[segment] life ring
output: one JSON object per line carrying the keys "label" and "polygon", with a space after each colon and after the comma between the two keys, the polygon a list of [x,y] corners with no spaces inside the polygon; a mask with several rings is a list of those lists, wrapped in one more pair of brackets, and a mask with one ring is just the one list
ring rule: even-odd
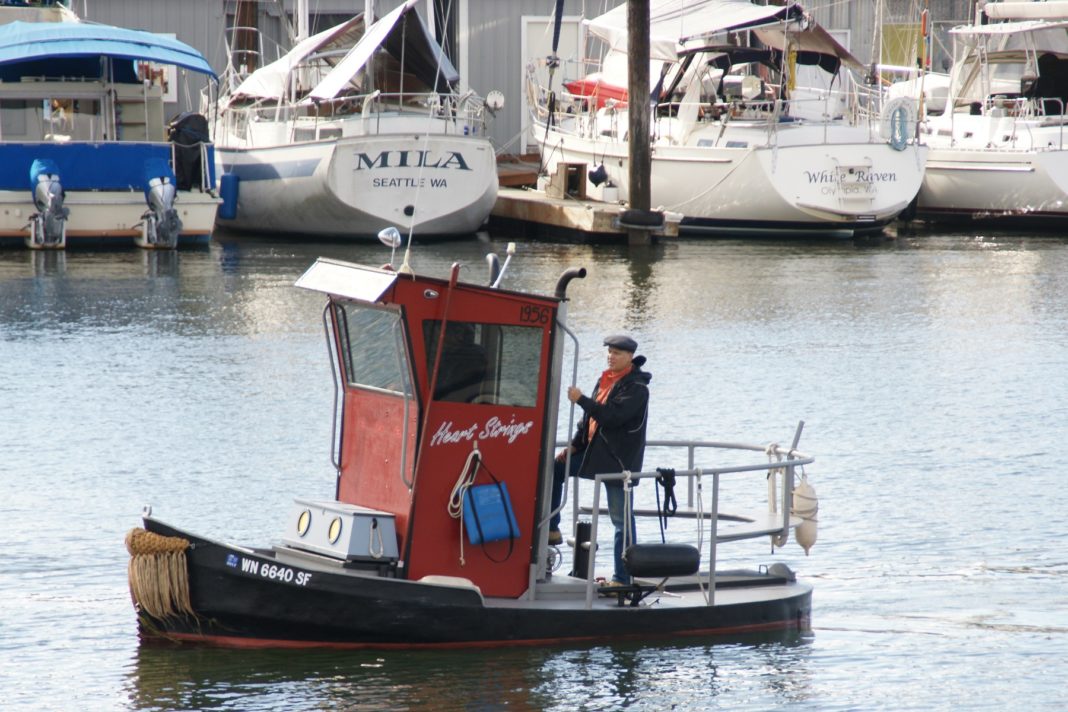
{"label": "life ring", "polygon": [[908,143],[911,128],[916,123],[917,109],[916,101],[910,97],[901,96],[892,99],[885,103],[880,114],[880,134],[890,145],[894,149],[900,151],[904,150]]}

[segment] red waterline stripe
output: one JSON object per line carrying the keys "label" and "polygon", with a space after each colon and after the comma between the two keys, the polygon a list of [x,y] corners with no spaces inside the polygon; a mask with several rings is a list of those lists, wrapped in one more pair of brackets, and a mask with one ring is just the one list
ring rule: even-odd
{"label": "red waterline stripe", "polygon": [[165,639],[201,643],[219,647],[251,649],[324,649],[343,650],[366,649],[445,649],[523,647],[597,641],[650,640],[677,637],[720,636],[746,633],[796,629],[801,628],[792,621],[717,628],[698,629],[651,635],[646,633],[606,636],[580,636],[527,639],[467,641],[432,643],[394,643],[315,641],[300,641],[182,633],[172,633],[150,636],[154,639]]}

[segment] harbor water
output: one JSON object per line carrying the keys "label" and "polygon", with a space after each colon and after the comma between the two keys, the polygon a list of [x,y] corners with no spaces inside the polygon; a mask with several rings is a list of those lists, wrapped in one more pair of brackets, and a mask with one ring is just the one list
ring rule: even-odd
{"label": "harbor water", "polygon": [[[138,251],[0,252],[0,522],[0,698],[4,710],[618,710],[941,710],[1062,709],[1068,630],[1068,562],[1062,452],[1068,428],[1068,239],[1045,236],[932,232],[868,243],[680,240],[647,249],[520,242],[502,286],[549,293],[565,267],[587,267],[589,277],[570,285],[569,324],[578,336],[578,385],[588,392],[604,365],[603,335],[622,330],[634,335],[653,375],[649,437],[788,444],[803,419],[800,449],[818,458],[805,473],[820,495],[819,540],[808,556],[793,542],[773,554],[766,540],[721,546],[721,556],[741,566],[784,562],[814,587],[811,634],[722,640],[696,639],[457,651],[257,651],[151,646],[140,643],[127,586],[125,538],[147,503],[161,519],[206,535],[251,546],[280,540],[293,497],[332,498],[335,486],[330,457],[333,385],[322,329],[323,297],[291,285],[319,255],[382,265],[390,254],[383,246],[222,238],[203,248],[156,253]],[[414,247],[413,266],[441,276],[458,260],[466,278],[484,282],[487,251],[503,254],[508,235]],[[694,521],[669,521],[667,538],[692,539]],[[660,539],[656,518],[639,522],[639,539]],[[654,507],[654,487],[642,484],[638,503]],[[646,467],[678,465],[650,452]]]}

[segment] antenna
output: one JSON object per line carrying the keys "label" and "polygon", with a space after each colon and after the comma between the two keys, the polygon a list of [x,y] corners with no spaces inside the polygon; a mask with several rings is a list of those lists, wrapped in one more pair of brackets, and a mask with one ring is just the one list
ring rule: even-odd
{"label": "antenna", "polygon": [[400,246],[402,238],[400,231],[395,227],[391,226],[381,230],[378,234],[378,239],[385,245],[391,248],[390,266],[392,269],[396,248]]}
{"label": "antenna", "polygon": [[491,287],[495,288],[499,287],[501,281],[507,269],[512,258],[516,251],[516,242],[509,242],[506,251],[507,257],[496,278]]}

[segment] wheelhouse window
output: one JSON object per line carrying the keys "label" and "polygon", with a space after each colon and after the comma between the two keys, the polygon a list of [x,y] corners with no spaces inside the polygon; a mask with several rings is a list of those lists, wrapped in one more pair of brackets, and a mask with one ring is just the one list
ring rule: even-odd
{"label": "wheelhouse window", "polygon": [[[444,343],[433,396],[435,400],[526,407],[534,407],[537,402],[540,379],[543,329],[532,327],[451,321],[447,324]],[[441,324],[437,321],[423,321],[424,340],[427,346],[427,375],[432,378]]]}
{"label": "wheelhouse window", "polygon": [[350,303],[335,302],[334,306],[338,335],[341,346],[342,366],[348,385],[387,391],[410,397],[412,393],[409,362],[406,355],[404,327],[399,312]]}

